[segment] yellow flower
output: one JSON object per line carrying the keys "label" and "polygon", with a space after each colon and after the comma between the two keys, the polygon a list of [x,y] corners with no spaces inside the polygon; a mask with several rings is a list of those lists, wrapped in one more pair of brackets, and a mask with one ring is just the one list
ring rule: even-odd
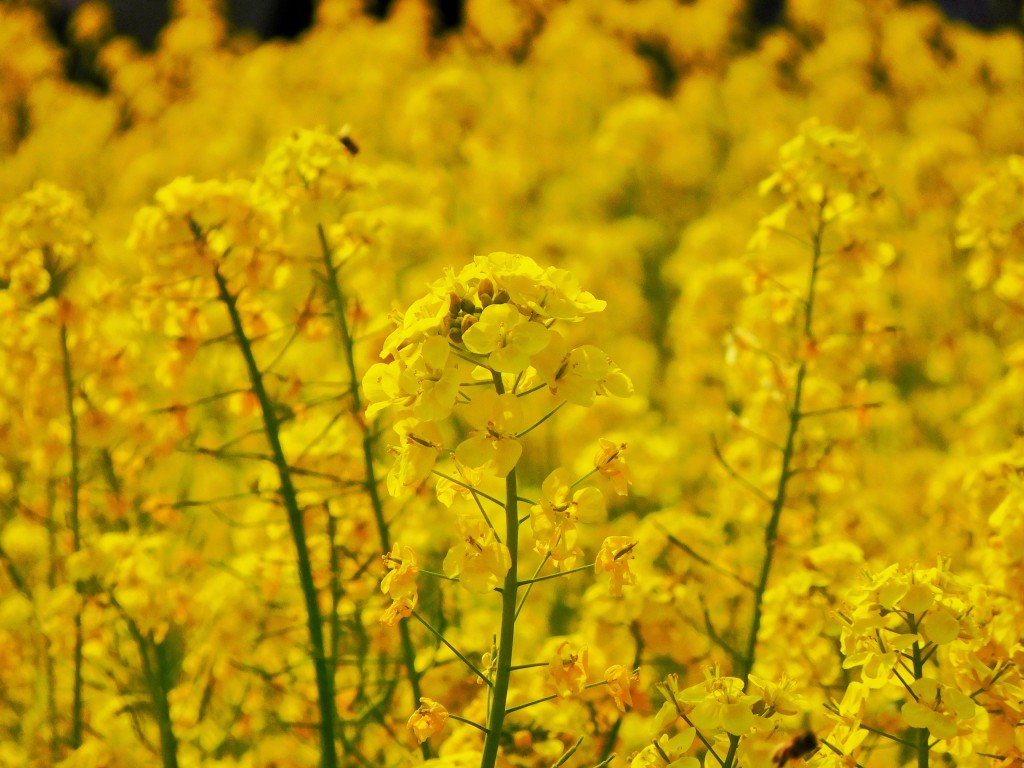
{"label": "yellow flower", "polygon": [[458,576],[461,584],[471,592],[483,593],[491,591],[502,583],[511,564],[511,558],[507,547],[496,539],[495,534],[483,519],[466,515],[459,518],[458,530],[462,540],[450,549],[443,563],[444,574],[452,578]]}
{"label": "yellow flower", "polygon": [[548,345],[532,357],[532,361],[540,380],[547,385],[552,392],[577,405],[589,407],[598,395],[613,395],[619,397],[628,397],[633,392],[632,381],[603,351],[593,345],[586,345],[569,350],[563,335],[553,331]]}
{"label": "yellow flower", "polygon": [[547,345],[550,330],[539,322],[533,322],[524,317],[515,306],[505,303],[489,305],[483,309],[478,321],[469,326],[462,334],[462,341],[467,350],[475,354],[485,356],[489,367],[499,372],[515,374],[523,371],[530,365],[530,356],[542,350]]}
{"label": "yellow flower", "polygon": [[469,437],[456,447],[455,456],[469,468],[484,468],[488,473],[501,477],[506,477],[521,457],[522,448],[515,435],[524,425],[522,406],[519,398],[512,394],[499,395],[489,390],[476,396],[465,408],[464,415],[474,430]]}
{"label": "yellow flower", "polygon": [[454,407],[459,388],[457,361],[449,355],[450,348],[446,338],[431,335],[421,343],[409,345],[396,352],[397,359],[389,363],[377,363],[370,367],[363,378],[362,385],[368,404],[366,411],[367,418],[372,418],[375,414],[392,405],[404,409],[410,409],[415,418],[436,421],[446,418]]}
{"label": "yellow flower", "polygon": [[366,416],[369,420],[379,412],[392,405],[403,407],[411,405],[416,399],[417,389],[415,378],[410,371],[404,369],[396,362],[389,363],[376,363],[369,368],[362,379],[362,388],[367,401]]}
{"label": "yellow flower", "polygon": [[631,672],[621,665],[612,665],[605,670],[605,678],[608,690],[614,700],[617,707],[620,711],[625,712],[627,707],[632,706],[631,689],[631,683],[637,679],[637,672]]}
{"label": "yellow flower", "polygon": [[586,687],[589,673],[588,664],[588,650],[586,646],[574,646],[568,641],[563,641],[559,645],[548,664],[549,680],[559,697],[564,697],[582,692]]}
{"label": "yellow flower", "polygon": [[628,536],[613,536],[605,538],[595,561],[595,572],[607,572],[610,576],[609,595],[615,597],[622,597],[622,586],[635,584],[635,576],[630,569],[629,564],[634,557],[633,551],[638,541]]}
{"label": "yellow flower", "polygon": [[535,550],[541,554],[549,554],[556,565],[571,568],[582,552],[577,543],[576,522],[592,522],[604,514],[605,508],[603,496],[597,488],[588,487],[573,493],[568,470],[560,467],[549,474],[542,485],[541,503],[531,508],[531,525],[535,539]]}
{"label": "yellow flower", "polygon": [[905,722],[912,728],[927,728],[934,738],[947,740],[972,731],[972,725],[966,721],[974,717],[976,709],[974,701],[964,693],[949,686],[940,684],[932,678],[924,677],[913,682],[910,687],[917,698],[904,704],[901,711]]}
{"label": "yellow flower", "polygon": [[655,743],[649,744],[636,755],[630,763],[630,768],[700,768],[700,762],[697,758],[684,754],[689,751],[696,736],[696,728],[686,728],[670,738],[668,734],[661,734]]}
{"label": "yellow flower", "polygon": [[417,593],[416,579],[419,569],[415,553],[411,547],[396,543],[392,548],[391,552],[382,556],[385,565],[388,569],[381,582],[381,591],[396,600],[403,597],[411,596],[415,597]]}
{"label": "yellow flower", "polygon": [[765,709],[781,715],[792,715],[797,714],[804,708],[800,697],[790,691],[793,681],[784,675],[778,683],[750,674],[749,681],[752,693],[757,694],[765,706]]}
{"label": "yellow flower", "polygon": [[625,461],[624,454],[627,448],[627,443],[617,443],[600,437],[599,442],[600,448],[593,461],[595,467],[601,475],[610,480],[618,495],[626,495],[632,480],[629,469]]}
{"label": "yellow flower", "polygon": [[747,732],[757,719],[751,710],[751,705],[759,697],[743,693],[743,681],[738,678],[721,676],[717,665],[704,666],[705,681],[686,689],[678,694],[678,701],[694,705],[689,717],[695,726],[705,731],[723,730],[738,737]]}
{"label": "yellow flower", "polygon": [[440,732],[444,727],[449,715],[445,707],[437,702],[427,697],[421,697],[419,707],[408,720],[407,726],[419,743],[423,743],[432,736]]}
{"label": "yellow flower", "polygon": [[402,620],[410,616],[418,601],[418,594],[414,593],[411,595],[404,595],[395,599],[385,610],[380,617],[379,621],[387,626],[395,626]]}
{"label": "yellow flower", "polygon": [[399,447],[391,450],[397,455],[387,478],[387,486],[391,496],[398,496],[406,489],[418,487],[429,476],[443,448],[443,440],[438,426],[434,422],[405,419],[394,424],[394,430],[399,434]]}

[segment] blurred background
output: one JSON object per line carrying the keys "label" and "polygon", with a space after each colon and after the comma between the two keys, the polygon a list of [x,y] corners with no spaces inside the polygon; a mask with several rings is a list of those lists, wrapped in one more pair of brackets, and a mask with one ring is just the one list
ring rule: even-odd
{"label": "blurred background", "polygon": [[[264,38],[295,38],[310,26],[314,15],[314,0],[232,0],[226,3],[229,18],[237,28],[250,30]],[[135,37],[144,47],[152,47],[160,31],[170,18],[169,3],[165,0],[108,0],[117,32]],[[965,22],[981,29],[994,29],[1007,26],[1023,27],[1022,6],[1024,0],[936,0],[935,4],[951,19]],[[765,26],[781,23],[785,20],[785,0],[749,0],[749,17],[754,24]],[[441,34],[460,27],[463,21],[463,0],[433,0],[437,33]],[[85,0],[52,0],[49,11],[52,24],[59,37],[63,37],[74,9]],[[364,5],[367,16],[385,18],[395,0],[365,0]]]}

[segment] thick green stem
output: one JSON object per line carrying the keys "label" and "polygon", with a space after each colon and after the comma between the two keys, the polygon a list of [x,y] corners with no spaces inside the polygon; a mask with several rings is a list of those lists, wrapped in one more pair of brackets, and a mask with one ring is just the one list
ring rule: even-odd
{"label": "thick green stem", "polygon": [[[333,304],[351,384],[352,400],[352,412],[362,431],[362,448],[365,471],[366,490],[370,500],[378,532],[381,549],[384,554],[390,552],[392,545],[388,523],[385,516],[374,464],[374,440],[369,426],[362,417],[362,405],[359,380],[354,357],[354,342],[348,323],[345,297],[341,290],[338,273],[324,229],[318,223],[318,230],[326,279],[325,284],[329,300]],[[418,706],[421,695],[420,676],[415,666],[416,654],[408,624],[402,620],[399,624],[400,639],[404,664],[413,700],[413,707]],[[430,757],[430,746],[425,741],[421,746],[421,751],[425,759]]]}
{"label": "thick green stem", "polygon": [[[149,690],[152,705],[160,736],[162,764],[163,768],[178,768],[177,742],[170,713],[168,694],[173,685],[168,671],[169,665],[166,659],[164,645],[142,634],[134,620],[122,610],[121,613],[138,650],[143,670],[143,676]],[[112,599],[113,604],[120,608],[116,601]]]}
{"label": "thick green stem", "polygon": [[[505,511],[506,527],[505,542],[512,562],[505,577],[502,595],[502,605],[495,675],[487,724],[488,732],[485,741],[480,768],[493,768],[496,762],[506,710],[507,698],[511,673],[517,608],[518,570],[518,543],[519,533],[517,475],[514,467],[506,477],[506,494]],[[500,373],[494,373],[495,388],[499,394],[504,394],[504,385]]]}
{"label": "thick green stem", "polygon": [[[71,529],[73,551],[78,552],[81,547],[81,536],[79,514],[80,476],[78,423],[74,408],[74,381],[67,326],[62,321],[60,329],[60,338],[63,374],[69,431],[70,470],[69,475],[69,524]],[[72,715],[70,743],[72,748],[76,749],[81,745],[83,720],[83,680],[82,671],[84,643],[82,621],[82,611],[80,606],[75,610],[74,621],[75,636],[73,654]]]}
{"label": "thick green stem", "polygon": [[226,281],[217,269],[213,272],[218,286],[220,299],[228,311],[236,341],[245,361],[252,390],[259,403],[264,423],[264,430],[279,477],[279,493],[285,507],[292,536],[296,550],[300,587],[305,603],[312,658],[315,671],[320,719],[321,768],[334,768],[338,765],[334,733],[335,714],[334,681],[332,670],[328,666],[323,633],[323,621],[313,576],[302,511],[299,505],[290,467],[285,456],[280,437],[280,424],[273,404],[266,390],[262,374],[256,361],[250,340],[245,331],[237,306],[237,299],[229,290]]}

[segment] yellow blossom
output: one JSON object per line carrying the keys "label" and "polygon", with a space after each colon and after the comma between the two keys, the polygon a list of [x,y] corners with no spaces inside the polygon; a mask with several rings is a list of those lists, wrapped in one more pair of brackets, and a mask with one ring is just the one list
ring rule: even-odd
{"label": "yellow blossom", "polygon": [[607,572],[610,576],[609,595],[615,597],[622,597],[622,586],[635,584],[635,576],[630,569],[630,562],[634,557],[633,551],[637,544],[636,540],[628,536],[613,536],[605,538],[595,561],[595,573]]}
{"label": "yellow blossom", "polygon": [[622,712],[632,705],[631,687],[633,682],[637,679],[637,672],[631,672],[621,665],[612,665],[605,670],[605,678],[609,692],[615,702],[617,708]]}
{"label": "yellow blossom", "polygon": [[558,646],[548,664],[549,681],[560,698],[580,693],[585,689],[588,681],[589,670],[588,666],[589,658],[587,646],[576,646],[567,641],[563,641]]}
{"label": "yellow blossom", "polygon": [[465,515],[458,519],[458,532],[461,540],[449,550],[443,564],[444,574],[450,577],[458,577],[462,586],[472,592],[483,593],[491,591],[502,583],[511,563],[510,555],[507,547],[496,539],[493,531],[482,518]]}
{"label": "yellow blossom", "polygon": [[448,711],[443,705],[427,697],[421,697],[419,707],[409,719],[407,723],[408,728],[419,742],[422,743],[443,729],[448,718]]}

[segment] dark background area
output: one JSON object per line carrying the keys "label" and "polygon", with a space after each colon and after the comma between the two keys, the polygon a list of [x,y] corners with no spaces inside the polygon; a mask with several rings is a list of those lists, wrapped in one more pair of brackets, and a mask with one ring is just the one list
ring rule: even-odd
{"label": "dark background area", "polygon": [[[295,38],[312,24],[314,13],[314,0],[234,0],[228,3],[230,21],[237,27],[251,30],[265,38]],[[118,32],[136,37],[144,47],[152,47],[160,30],[169,18],[168,0],[108,0]],[[992,29],[1008,26],[1022,27],[1022,0],[936,0],[949,18],[966,22],[981,29]],[[754,24],[765,27],[785,21],[785,0],[749,0],[749,15]],[[433,0],[438,34],[458,29],[463,21],[464,0]],[[81,0],[60,0],[53,14],[53,26],[61,38],[71,13]],[[367,0],[364,5],[367,15],[385,19],[394,0]]]}

